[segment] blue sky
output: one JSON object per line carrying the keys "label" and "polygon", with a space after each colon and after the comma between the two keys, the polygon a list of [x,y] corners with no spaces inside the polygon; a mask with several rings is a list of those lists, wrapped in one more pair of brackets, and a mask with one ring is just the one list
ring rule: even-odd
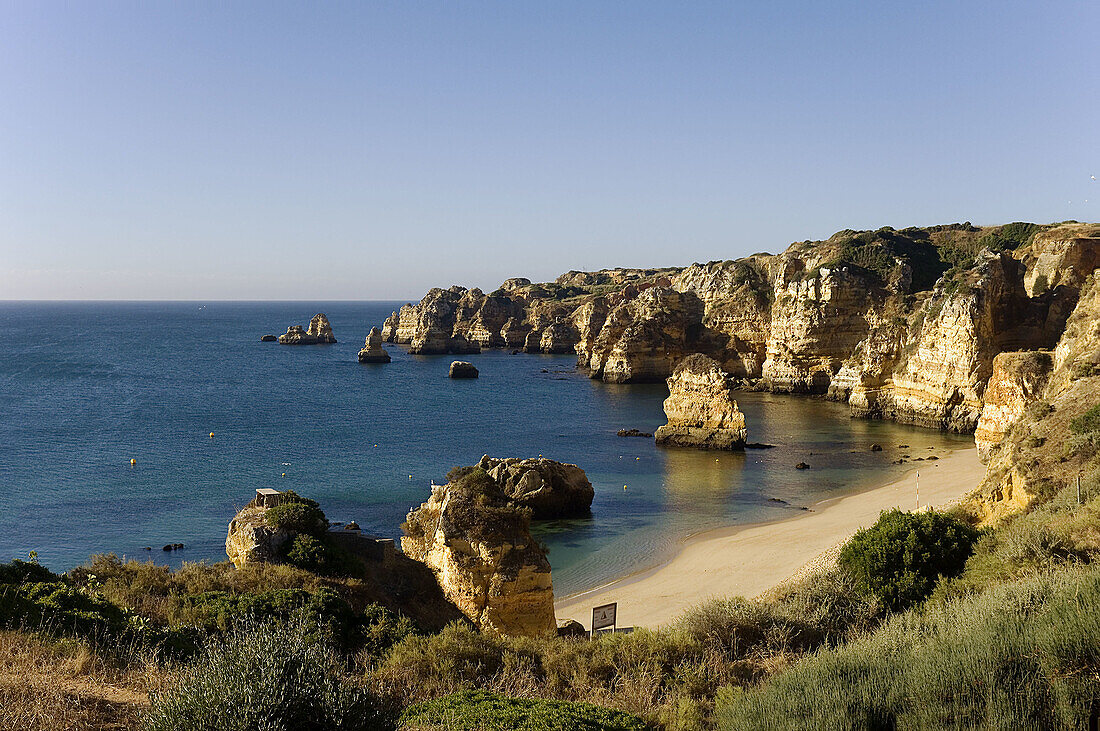
{"label": "blue sky", "polygon": [[1100,219],[1100,95],[1100,2],[927,2],[923,3],[727,2],[64,3],[0,0],[0,299],[416,299],[430,286],[458,283],[492,289],[509,275],[548,279],[570,268],[674,265],[780,250],[793,240],[826,237],[838,229],[971,221],[978,223]]}

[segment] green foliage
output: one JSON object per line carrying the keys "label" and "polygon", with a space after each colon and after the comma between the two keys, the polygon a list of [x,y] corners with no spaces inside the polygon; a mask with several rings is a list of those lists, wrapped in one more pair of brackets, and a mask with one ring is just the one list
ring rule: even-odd
{"label": "green foliage", "polygon": [[184,672],[178,684],[164,695],[155,695],[145,731],[373,731],[394,728],[394,719],[385,702],[377,695],[342,676],[339,658],[319,640],[307,624],[269,624],[233,631],[223,639],[211,642],[197,663]]}
{"label": "green foliage", "polygon": [[723,693],[716,714],[719,728],[819,729],[966,728],[1087,728],[1100,691],[1100,568],[1068,568],[995,588],[982,595],[895,616],[873,634],[834,650],[824,651],[793,666],[753,691]]}
{"label": "green foliage", "polygon": [[1071,421],[1070,426],[1071,430],[1078,434],[1086,434],[1100,431],[1100,405],[1096,405]]}
{"label": "green foliage", "polygon": [[24,561],[17,559],[7,564],[0,564],[0,584],[13,584],[43,582],[54,582],[61,581],[61,577],[34,561]]}
{"label": "green foliage", "polygon": [[1027,222],[1014,222],[999,227],[979,238],[977,243],[979,247],[989,249],[993,251],[1010,251],[1015,250],[1029,243],[1034,238],[1035,234],[1047,227]]}
{"label": "green foliage", "polygon": [[312,501],[288,501],[268,509],[264,515],[265,522],[273,528],[316,536],[321,536],[328,528],[328,522],[322,510]]}
{"label": "green foliage", "polygon": [[648,727],[639,717],[591,704],[551,700],[511,698],[484,691],[463,691],[409,707],[402,715],[401,720],[405,726],[417,729],[444,729],[451,731],[641,731]]}
{"label": "green foliage", "polygon": [[839,558],[839,564],[853,575],[862,587],[878,597],[892,610],[904,609],[930,595],[940,577],[959,575],[979,536],[978,531],[968,524],[947,514],[935,512],[909,513],[895,509],[883,512],[874,526],[858,531],[842,549]]}
{"label": "green foliage", "polygon": [[320,573],[326,573],[329,561],[328,550],[325,544],[311,535],[305,534],[300,534],[295,537],[287,554],[287,558],[290,563],[303,569]]}
{"label": "green foliage", "polygon": [[359,645],[363,654],[372,659],[382,659],[394,646],[408,638],[419,634],[416,625],[407,617],[392,612],[377,604],[370,604],[363,613],[359,630]]}
{"label": "green foliage", "polygon": [[0,626],[7,628],[27,628],[94,640],[117,639],[127,630],[128,620],[124,613],[116,606],[89,593],[80,590],[63,581],[34,581],[27,583],[0,584]]}

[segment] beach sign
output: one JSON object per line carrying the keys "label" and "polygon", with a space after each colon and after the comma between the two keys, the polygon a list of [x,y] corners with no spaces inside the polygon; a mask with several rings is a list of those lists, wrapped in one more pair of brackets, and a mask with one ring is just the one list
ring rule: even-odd
{"label": "beach sign", "polygon": [[592,623],[591,628],[593,632],[603,628],[612,627],[616,625],[617,603],[612,603],[592,608]]}

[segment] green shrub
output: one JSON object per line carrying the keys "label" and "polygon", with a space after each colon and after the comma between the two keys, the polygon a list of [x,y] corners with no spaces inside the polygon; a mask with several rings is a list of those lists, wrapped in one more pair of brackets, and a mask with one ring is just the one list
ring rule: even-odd
{"label": "green shrub", "polygon": [[423,729],[444,729],[451,731],[642,731],[648,727],[639,717],[591,704],[551,700],[511,698],[484,691],[463,691],[409,707],[400,718],[406,728]]}
{"label": "green shrub", "polygon": [[34,561],[25,561],[17,559],[9,563],[0,565],[0,584],[14,584],[44,582],[54,582],[61,581],[61,577]]}
{"label": "green shrub", "polygon": [[1070,426],[1072,431],[1078,434],[1087,434],[1095,432],[1100,432],[1100,403],[1072,420]]}
{"label": "green shrub", "polygon": [[287,554],[287,558],[290,563],[303,569],[320,573],[325,573],[329,563],[328,550],[324,543],[311,535],[305,534],[300,534],[295,537]]}
{"label": "green shrub", "polygon": [[266,624],[248,630],[236,629],[224,638],[211,642],[197,663],[184,672],[178,684],[166,693],[153,695],[153,706],[145,725],[146,731],[373,731],[394,728],[393,714],[381,697],[344,676],[338,656],[320,642],[307,624]]}
{"label": "green shrub", "polygon": [[128,620],[120,608],[104,600],[76,588],[63,581],[36,581],[22,584],[0,584],[0,626],[12,629],[35,629],[92,640],[119,639],[126,631]]}
{"label": "green shrub", "polygon": [[840,565],[854,576],[863,588],[881,599],[888,608],[895,610],[903,609],[930,596],[940,576],[954,577],[962,571],[979,535],[977,530],[959,519],[937,512],[908,513],[895,509],[883,512],[874,526],[859,531],[842,549],[839,558]]}
{"label": "green shrub", "polygon": [[316,504],[310,505],[304,502],[291,501],[280,504],[267,510],[264,516],[266,523],[273,528],[316,536],[321,536],[328,528],[328,522],[324,514]]}

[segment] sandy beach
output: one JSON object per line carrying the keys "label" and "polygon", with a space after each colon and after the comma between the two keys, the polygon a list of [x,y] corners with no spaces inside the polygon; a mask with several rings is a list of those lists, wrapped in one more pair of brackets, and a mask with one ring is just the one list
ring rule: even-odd
{"label": "sandy beach", "polygon": [[897,507],[912,509],[915,505],[915,477],[920,470],[920,506],[940,507],[952,503],[978,485],[985,471],[974,448],[950,452],[935,461],[918,463],[901,478],[886,485],[812,506],[813,511],[783,521],[718,529],[687,538],[678,554],[665,564],[620,579],[597,589],[561,598],[555,605],[557,619],[574,618],[589,627],[592,607],[611,602],[618,602],[618,626],[656,627],[668,623],[690,607],[711,598],[735,595],[754,597],[784,582],[805,566],[833,550],[860,528],[874,524],[881,511]]}

